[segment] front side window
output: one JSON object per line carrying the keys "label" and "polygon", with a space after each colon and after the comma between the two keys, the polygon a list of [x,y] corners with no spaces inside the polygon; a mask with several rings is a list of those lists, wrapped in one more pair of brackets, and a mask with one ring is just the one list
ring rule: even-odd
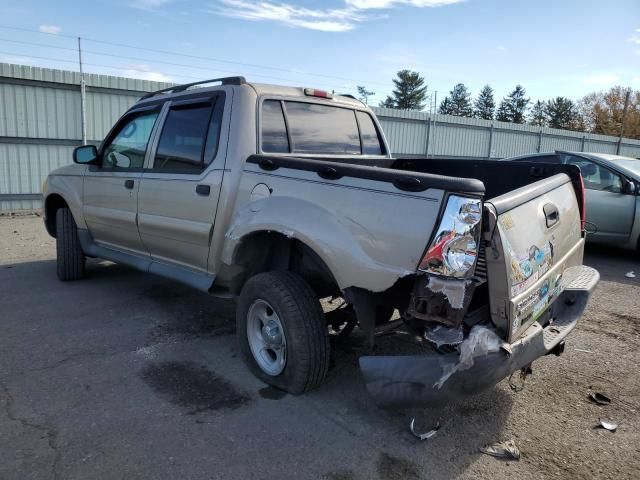
{"label": "front side window", "polygon": [[361,154],[360,139],[354,111],[349,109],[303,102],[285,101],[285,109],[294,153],[339,154]]}
{"label": "front side window", "polygon": [[585,189],[607,191],[615,193],[622,193],[622,182],[620,176],[614,173],[608,169],[586,159],[570,155],[563,155],[563,163],[579,166],[582,175]]}
{"label": "front side window", "polygon": [[192,172],[198,172],[202,170],[204,163],[204,150],[213,106],[209,104],[194,104],[185,106],[174,107],[170,109],[163,126],[153,164],[153,169]]}
{"label": "front side window", "polygon": [[102,167],[123,169],[142,168],[149,139],[156,120],[158,116],[158,112],[152,112],[138,115],[128,120],[117,133],[111,142],[104,148],[102,156]]}

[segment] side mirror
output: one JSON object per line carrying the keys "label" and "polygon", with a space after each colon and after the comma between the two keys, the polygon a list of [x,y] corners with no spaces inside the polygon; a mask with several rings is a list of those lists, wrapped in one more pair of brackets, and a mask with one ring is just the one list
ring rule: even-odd
{"label": "side mirror", "polygon": [[632,194],[632,195],[636,193],[636,184],[632,181],[628,179],[624,178],[622,180],[622,193],[627,194]]}
{"label": "side mirror", "polygon": [[75,148],[73,152],[73,161],[78,164],[96,164],[98,159],[98,153],[97,148],[93,145],[84,145]]}

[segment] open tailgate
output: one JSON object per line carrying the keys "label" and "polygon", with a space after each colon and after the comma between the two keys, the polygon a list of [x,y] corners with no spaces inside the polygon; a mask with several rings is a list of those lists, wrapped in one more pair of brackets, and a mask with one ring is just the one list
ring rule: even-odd
{"label": "open tailgate", "polygon": [[489,243],[487,247],[487,267],[489,275],[490,308],[493,321],[508,342],[513,342],[534,322],[550,311],[549,307],[563,291],[566,280],[564,273],[570,267],[582,264],[584,244],[581,228],[581,217],[575,190],[570,178],[565,174],[557,174],[485,202],[485,208],[490,220],[491,229],[484,235]]}

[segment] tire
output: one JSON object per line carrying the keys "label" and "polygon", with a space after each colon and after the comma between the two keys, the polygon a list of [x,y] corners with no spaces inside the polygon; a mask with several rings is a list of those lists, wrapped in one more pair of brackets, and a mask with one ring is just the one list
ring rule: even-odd
{"label": "tire", "polygon": [[56,242],[57,264],[57,275],[60,281],[70,281],[82,279],[85,273],[85,256],[81,248],[77,231],[77,227],[70,210],[65,207],[57,210],[56,215]]}
{"label": "tire", "polygon": [[[267,384],[296,395],[315,389],[322,383],[326,376],[329,366],[330,356],[329,333],[321,306],[313,291],[303,278],[291,272],[282,271],[261,273],[249,279],[241,291],[236,314],[237,332],[240,347],[245,361],[252,373]],[[264,356],[278,364],[269,372],[259,362],[264,365],[265,360],[255,356],[251,348],[257,349],[256,342],[264,341],[266,325],[264,321],[265,315],[267,319],[277,319],[284,335],[284,347],[278,351],[284,351],[284,362],[277,362],[279,355],[263,347]],[[262,332],[261,340],[255,338],[261,336],[256,332]],[[257,324],[256,316],[261,318]]]}

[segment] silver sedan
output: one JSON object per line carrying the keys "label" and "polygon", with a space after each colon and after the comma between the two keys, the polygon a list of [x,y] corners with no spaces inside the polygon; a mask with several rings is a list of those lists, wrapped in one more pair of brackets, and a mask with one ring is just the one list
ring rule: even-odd
{"label": "silver sedan", "polygon": [[591,233],[586,237],[590,241],[609,244],[640,251],[640,159],[607,154],[578,152],[556,151],[557,152],[526,155],[504,159],[510,161],[523,161],[571,164],[580,167],[585,187],[587,228]]}

